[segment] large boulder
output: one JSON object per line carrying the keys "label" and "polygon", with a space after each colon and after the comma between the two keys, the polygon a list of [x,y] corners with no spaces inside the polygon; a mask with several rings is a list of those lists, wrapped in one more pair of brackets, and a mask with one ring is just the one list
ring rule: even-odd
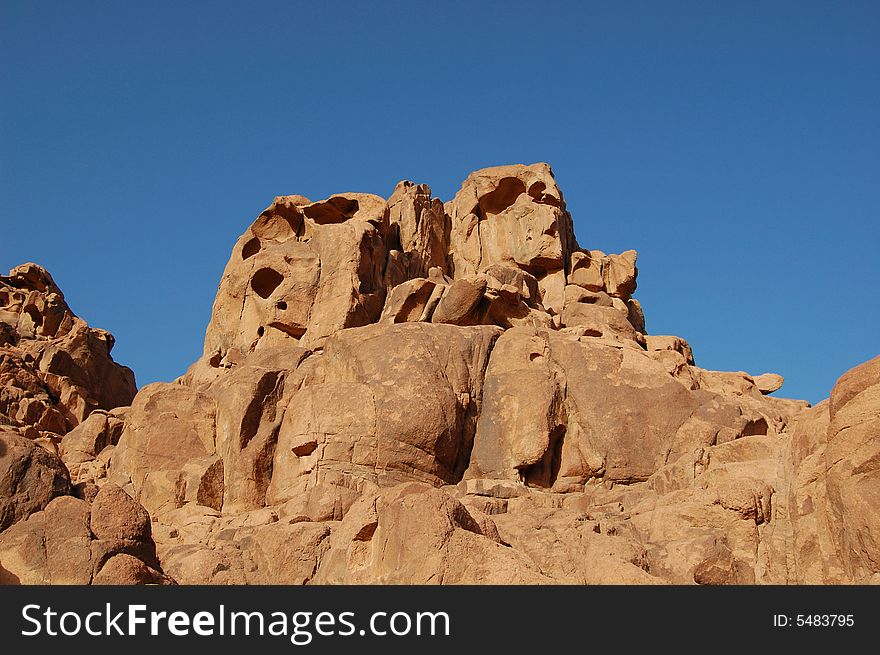
{"label": "large boulder", "polygon": [[174,582],[162,573],[155,555],[155,545],[150,535],[147,513],[120,489],[108,487],[100,491],[94,504],[72,496],[58,496],[44,508],[0,534],[0,581],[9,584],[166,584]]}
{"label": "large boulder", "polygon": [[71,484],[68,472],[60,459],[32,441],[21,436],[13,430],[0,426],[0,532],[17,522],[42,509],[55,497],[69,493]]}
{"label": "large boulder", "polygon": [[273,503],[283,502],[303,493],[317,482],[326,481],[345,487],[360,485],[364,480],[384,487],[415,479],[437,485],[459,481],[467,465],[482,398],[482,377],[493,343],[502,330],[489,327],[460,328],[453,326],[409,323],[391,326],[378,325],[342,331],[328,341],[323,354],[323,378],[320,384],[307,384],[291,397],[279,430],[268,500]]}

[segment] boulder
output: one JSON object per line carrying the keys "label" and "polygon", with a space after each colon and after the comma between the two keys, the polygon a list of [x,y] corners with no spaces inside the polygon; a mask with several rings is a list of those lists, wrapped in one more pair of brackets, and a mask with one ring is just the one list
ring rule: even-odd
{"label": "boulder", "polygon": [[0,426],[0,533],[15,523],[46,507],[55,497],[69,494],[71,490],[69,473],[60,459],[32,441],[21,436],[16,432],[4,426]]}
{"label": "boulder", "polygon": [[780,389],[784,383],[784,379],[782,375],[771,373],[765,373],[757,376],[753,376],[754,383],[760,392],[765,395],[772,393]]}

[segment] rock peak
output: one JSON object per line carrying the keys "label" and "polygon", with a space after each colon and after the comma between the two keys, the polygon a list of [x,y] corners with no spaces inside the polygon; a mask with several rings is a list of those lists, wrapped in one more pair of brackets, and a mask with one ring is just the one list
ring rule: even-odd
{"label": "rock peak", "polygon": [[134,396],[133,380],[108,357],[112,339],[73,316],[47,272],[29,264],[0,279],[0,420],[0,486],[0,580],[25,582],[232,583],[806,583],[878,581],[880,517],[870,499],[878,497],[877,415],[880,404],[880,357],[843,375],[828,401],[816,405],[770,396],[784,381],[777,375],[700,369],[688,342],[678,336],[649,334],[637,292],[637,252],[614,254],[579,246],[561,191],[548,164],[492,167],[472,173],[446,204],[425,183],[399,182],[388,199],[365,193],[340,193],[318,201],[295,195],[279,196],[254,220],[234,246],[215,299],[202,357],[177,382],[147,385]]}

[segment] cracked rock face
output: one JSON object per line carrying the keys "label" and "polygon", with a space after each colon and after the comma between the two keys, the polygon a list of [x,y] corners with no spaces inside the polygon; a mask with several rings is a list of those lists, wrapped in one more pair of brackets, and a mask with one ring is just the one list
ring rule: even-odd
{"label": "cracked rock face", "polygon": [[[816,406],[770,395],[782,385],[781,375],[703,370],[682,337],[648,334],[645,312],[636,297],[637,252],[611,254],[579,246],[562,193],[546,164],[493,167],[472,173],[445,205],[423,184],[400,182],[389,198],[346,192],[315,203],[301,196],[279,196],[235,243],[216,296],[202,356],[179,381],[149,385],[134,395],[123,370],[109,360],[110,336],[77,323],[45,270],[21,267],[4,279],[3,352],[11,348],[0,406],[17,436],[0,470],[38,491],[24,498],[1,487],[0,577],[25,582],[65,580],[87,583],[551,583],[626,584],[832,583],[880,581],[880,480],[875,442],[880,405],[877,358],[843,375],[829,400]],[[111,372],[99,380],[58,364],[78,328],[80,343],[104,343],[90,354]],[[77,393],[38,395],[49,373],[68,376]],[[58,545],[40,555],[31,551],[34,538]],[[73,537],[63,539],[54,532],[55,515]],[[55,446],[59,458],[32,449]]]}

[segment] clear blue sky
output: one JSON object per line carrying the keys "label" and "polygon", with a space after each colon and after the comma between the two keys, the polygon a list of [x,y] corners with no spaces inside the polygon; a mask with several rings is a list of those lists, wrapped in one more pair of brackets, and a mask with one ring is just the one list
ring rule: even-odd
{"label": "clear blue sky", "polygon": [[234,240],[275,195],[299,193],[316,200],[338,191],[366,191],[388,196],[400,178],[426,183],[447,200],[472,169],[504,163],[550,161],[564,192],[581,245],[608,251],[640,250],[639,290],[651,334],[677,334],[691,341],[699,364],[707,368],[782,373],[788,381],[780,394],[819,401],[843,371],[877,354],[880,216],[880,2],[247,2],[51,2],[2,0],[0,12],[0,269],[31,260],[49,268],[79,316],[117,335],[116,359],[134,368],[139,384],[174,378],[198,357],[217,284]]}

